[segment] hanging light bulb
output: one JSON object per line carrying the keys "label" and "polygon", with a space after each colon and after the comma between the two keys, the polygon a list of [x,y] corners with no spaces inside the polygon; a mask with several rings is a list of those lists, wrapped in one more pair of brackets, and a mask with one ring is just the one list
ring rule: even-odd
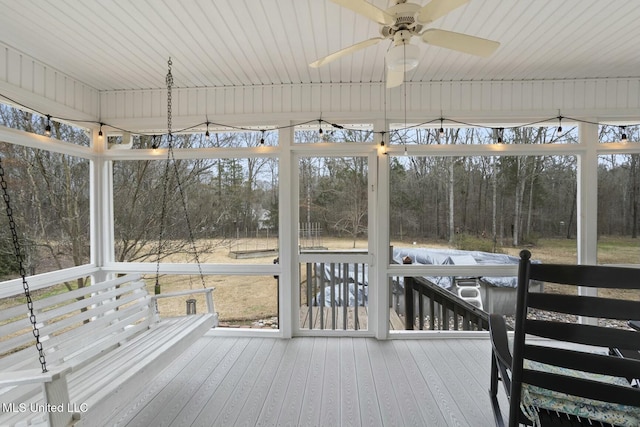
{"label": "hanging light bulb", "polygon": [[620,126],[621,134],[621,142],[626,143],[628,142],[626,131],[626,126]]}
{"label": "hanging light bulb", "polygon": [[561,133],[563,129],[562,128],[562,123],[561,125],[562,117],[563,116],[558,116],[559,121],[559,125],[556,132]]}
{"label": "hanging light bulb", "polygon": [[48,137],[50,137],[52,133],[51,128],[51,122],[50,124],[51,116],[49,115],[47,115],[47,123],[45,129],[45,135]]}
{"label": "hanging light bulb", "polygon": [[441,125],[439,129],[439,134],[440,138],[444,137],[445,134],[443,126],[443,118],[440,118]]}
{"label": "hanging light bulb", "polygon": [[98,136],[101,140],[103,137],[103,133],[102,129],[103,123],[100,123],[100,128],[98,134]]}
{"label": "hanging light bulb", "polygon": [[323,134],[323,130],[321,126],[322,122],[322,120],[320,119],[318,120],[319,124],[319,127],[318,134],[321,135]]}
{"label": "hanging light bulb", "polygon": [[385,132],[381,132],[381,137],[379,147],[379,152],[382,154],[387,154],[387,152],[385,144]]}
{"label": "hanging light bulb", "polygon": [[264,145],[265,143],[264,137],[265,131],[266,130],[261,130],[262,136],[261,134],[260,145]]}
{"label": "hanging light bulb", "polygon": [[207,128],[205,134],[205,138],[207,142],[210,142],[211,139],[209,129],[209,123],[207,120],[206,124]]}
{"label": "hanging light bulb", "polygon": [[503,134],[504,128],[498,128],[497,133],[498,133],[497,138],[497,143],[501,144],[502,142],[503,144]]}
{"label": "hanging light bulb", "polygon": [[151,146],[154,150],[158,148],[157,140],[157,136],[155,135],[153,135],[152,138],[152,142]]}

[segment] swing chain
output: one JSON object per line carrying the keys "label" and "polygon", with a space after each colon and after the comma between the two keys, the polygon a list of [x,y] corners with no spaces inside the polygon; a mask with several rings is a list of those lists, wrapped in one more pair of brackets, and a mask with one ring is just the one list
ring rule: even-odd
{"label": "swing chain", "polygon": [[168,144],[167,161],[165,167],[163,183],[163,192],[161,213],[160,222],[160,231],[157,254],[155,285],[154,290],[155,294],[161,294],[161,286],[159,281],[160,271],[160,263],[162,251],[162,244],[164,232],[164,224],[166,213],[168,178],[170,162],[172,151],[173,140],[172,131],[172,97],[173,77],[171,72],[172,62],[169,56],[168,65],[168,70],[165,81],[167,86],[167,117],[168,139]]}
{"label": "swing chain", "polygon": [[168,72],[166,77],[167,93],[167,124],[168,130],[169,148],[171,148],[173,140],[172,133],[172,88],[174,83],[173,78],[171,71],[172,62],[170,57],[168,63]]}
{"label": "swing chain", "polygon": [[191,224],[186,203],[186,197],[183,190],[179,172],[173,149],[172,120],[172,89],[174,81],[171,70],[172,62],[170,57],[168,63],[168,72],[166,76],[167,96],[167,116],[168,142],[167,159],[164,174],[164,186],[160,224],[160,234],[158,246],[156,269],[156,274],[155,293],[159,294],[161,290],[159,280],[159,275],[162,246],[162,241],[164,234],[164,223],[166,215],[167,194],[169,171],[171,162],[173,163],[177,187],[180,194],[191,245],[198,268],[203,287],[206,288],[205,280],[196,246]]}
{"label": "swing chain", "polygon": [[24,263],[15,221],[13,216],[13,212],[10,203],[10,197],[7,190],[7,183],[5,179],[5,171],[0,158],[0,185],[3,197],[6,207],[6,213],[9,221],[9,225],[11,233],[14,250],[18,264],[24,292],[27,302],[27,306],[29,313],[29,319],[32,325],[34,337],[36,341],[36,348],[39,354],[39,360],[43,373],[47,372],[45,353],[40,338],[40,332],[37,323],[30,291],[26,278],[26,271],[24,267]]}

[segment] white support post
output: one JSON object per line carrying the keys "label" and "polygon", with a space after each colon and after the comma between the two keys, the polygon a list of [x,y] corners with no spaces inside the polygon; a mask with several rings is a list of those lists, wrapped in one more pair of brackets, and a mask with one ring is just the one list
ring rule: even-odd
{"label": "white support post", "polygon": [[[92,148],[95,154],[94,158],[90,163],[90,240],[91,262],[101,268],[105,262],[106,248],[104,240],[105,236],[105,228],[107,227],[105,210],[110,203],[105,194],[105,164],[104,155],[107,144],[107,140],[106,135],[99,137],[99,129],[93,129],[92,134]],[[105,276],[101,271],[94,275],[94,282],[100,282],[106,280]]]}
{"label": "white support post", "polygon": [[[294,139],[294,127],[287,127],[278,131],[278,145],[280,149],[279,164],[279,259],[281,273],[278,278],[279,314],[279,328],[283,338],[291,338],[298,325],[294,327],[297,317],[298,308],[294,301],[299,301],[299,296],[296,300],[298,286],[296,284],[298,280],[296,239],[297,233],[297,219],[298,213],[293,201],[297,199],[297,175],[292,154],[292,147]],[[291,122],[285,125],[290,126]]]}
{"label": "white support post", "polygon": [[598,168],[598,157],[597,150],[599,141],[597,120],[589,120],[595,123],[579,123],[579,142],[585,146],[584,154],[578,155],[577,184],[577,244],[578,264],[595,264],[597,260],[597,204],[598,196],[597,192],[598,178],[597,174]]}
{"label": "white support post", "polygon": [[[374,256],[375,264],[371,275],[376,279],[370,285],[374,285],[375,292],[371,293],[370,289],[369,313],[370,313],[369,323],[375,329],[372,331],[377,339],[387,339],[389,334],[389,282],[387,273],[389,262],[389,180],[389,156],[378,149],[376,157],[377,161],[377,169],[375,191],[372,195],[374,204],[370,203],[370,207],[374,206],[374,212],[370,212],[370,219],[373,225],[370,229],[376,230],[373,237]],[[374,130],[376,137],[376,147],[379,147],[382,140],[381,132],[384,132],[385,144],[389,142],[388,124],[383,120],[377,120],[374,124]]]}
{"label": "white support post", "polygon": [[[598,195],[597,191],[598,179],[597,173],[598,169],[598,157],[597,150],[599,142],[597,120],[588,120],[594,123],[579,123],[579,142],[586,148],[582,155],[578,155],[577,182],[577,264],[597,264],[597,204]],[[578,291],[579,295],[597,296],[597,289],[579,287]],[[578,322],[583,323],[596,324],[596,319],[579,317]]]}

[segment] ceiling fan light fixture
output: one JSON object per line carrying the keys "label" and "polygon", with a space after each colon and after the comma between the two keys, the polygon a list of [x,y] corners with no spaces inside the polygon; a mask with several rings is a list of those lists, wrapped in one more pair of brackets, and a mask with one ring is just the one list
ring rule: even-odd
{"label": "ceiling fan light fixture", "polygon": [[398,44],[390,48],[386,55],[386,61],[388,68],[392,71],[408,71],[413,69],[419,64],[420,48],[416,45],[408,44],[408,43],[406,44]]}

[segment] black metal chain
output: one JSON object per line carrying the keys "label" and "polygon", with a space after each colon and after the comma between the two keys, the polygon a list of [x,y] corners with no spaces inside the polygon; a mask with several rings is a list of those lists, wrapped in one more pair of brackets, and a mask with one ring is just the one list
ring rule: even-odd
{"label": "black metal chain", "polygon": [[203,287],[206,288],[206,285],[196,245],[186,203],[186,198],[183,190],[176,159],[173,150],[172,117],[172,89],[174,81],[171,71],[172,62],[169,57],[168,64],[168,72],[166,77],[167,93],[167,117],[168,139],[168,149],[164,177],[163,197],[160,224],[160,234],[157,257],[155,293],[160,294],[159,273],[164,223],[166,215],[166,203],[170,163],[173,162],[177,187],[180,194],[191,245],[198,268]]}
{"label": "black metal chain", "polygon": [[154,293],[159,294],[161,293],[161,289],[159,281],[161,256],[162,254],[162,243],[164,235],[164,224],[166,215],[166,211],[168,183],[168,178],[173,141],[172,130],[172,95],[173,77],[171,71],[172,62],[170,57],[168,63],[168,72],[166,76],[167,94],[167,116],[168,138],[168,151],[163,180],[163,191],[160,224],[160,229],[156,263],[156,273]]}
{"label": "black metal chain", "polygon": [[40,338],[40,332],[38,326],[28,283],[27,283],[22,252],[20,245],[15,221],[13,217],[13,213],[10,202],[10,197],[7,190],[7,183],[5,179],[5,172],[0,158],[0,186],[2,189],[3,198],[6,206],[6,212],[8,219],[15,253],[19,268],[19,272],[22,279],[22,283],[29,313],[29,319],[32,325],[34,335],[36,342],[36,348],[39,354],[39,361],[41,365],[43,373],[47,372],[45,353]]}
{"label": "black metal chain", "polygon": [[173,161],[175,174],[176,175],[177,185],[180,194],[186,221],[192,251],[193,251],[195,260],[197,264],[203,288],[206,288],[206,285],[197,249],[191,224],[186,202],[186,198],[180,181],[178,168],[175,157],[173,155],[173,150],[169,149]]}

